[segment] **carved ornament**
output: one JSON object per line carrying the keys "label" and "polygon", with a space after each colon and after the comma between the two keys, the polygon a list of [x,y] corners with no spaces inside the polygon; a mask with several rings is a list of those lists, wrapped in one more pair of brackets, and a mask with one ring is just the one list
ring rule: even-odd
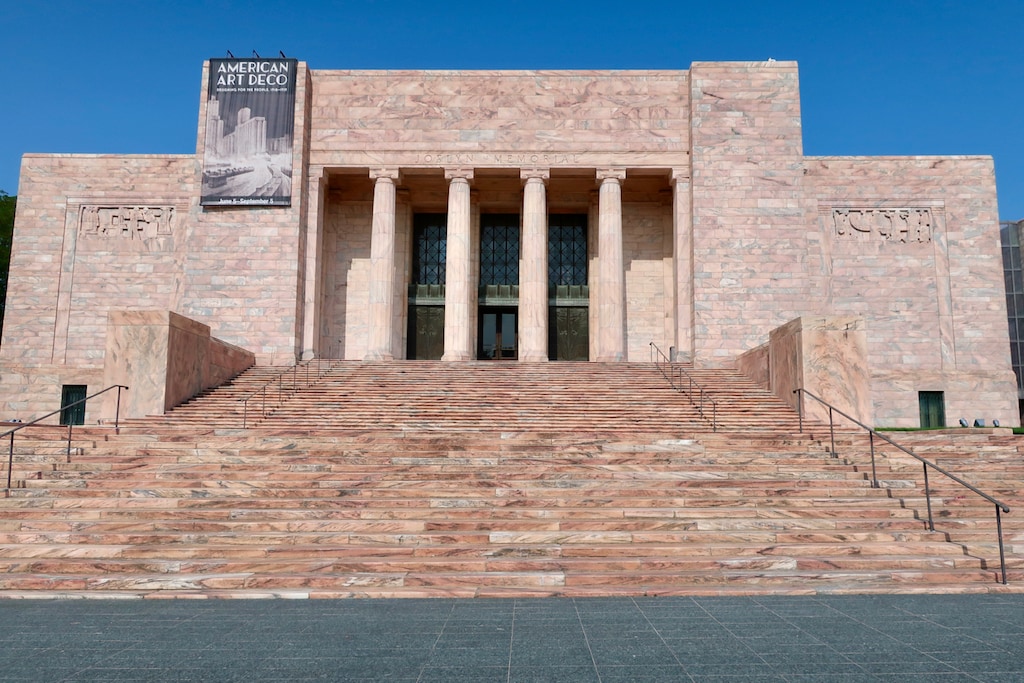
{"label": "carved ornament", "polygon": [[921,243],[931,242],[934,221],[931,208],[848,209],[833,209],[832,216],[837,236],[871,236],[882,240],[906,243],[916,242]]}
{"label": "carved ornament", "polygon": [[147,239],[172,235],[176,211],[174,206],[121,206],[83,205],[80,209],[79,232],[83,235],[94,235],[103,237],[129,239]]}

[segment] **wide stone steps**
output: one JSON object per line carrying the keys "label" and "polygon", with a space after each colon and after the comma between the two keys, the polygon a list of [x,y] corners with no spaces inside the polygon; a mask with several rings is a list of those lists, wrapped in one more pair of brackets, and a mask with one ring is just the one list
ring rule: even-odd
{"label": "wide stone steps", "polygon": [[[689,396],[671,389],[656,367],[647,363],[451,363],[420,361],[397,361],[384,364],[351,362],[337,364],[323,377],[306,387],[300,378],[291,385],[299,390],[273,397],[271,414],[259,424],[287,424],[290,428],[315,427],[323,424],[356,429],[372,424],[384,429],[419,428],[493,429],[504,423],[535,430],[548,428],[563,432],[573,427],[615,429],[674,429],[684,424],[705,429],[711,422],[699,416]],[[741,422],[747,429],[776,428],[783,422],[795,428],[795,415],[779,401],[736,373],[689,369],[702,385],[714,384],[722,426]],[[210,414],[210,399],[214,395],[174,410],[173,422],[238,427],[236,410],[225,416]],[[401,396],[401,402],[392,404],[378,400],[381,395]],[[635,396],[645,396],[642,403],[635,402]],[[488,408],[501,405],[497,412]]]}
{"label": "wide stone steps", "polygon": [[[69,463],[63,428],[43,428],[19,441],[18,485],[0,503],[0,594],[243,596],[511,596],[933,591],[1012,591],[1024,587],[1024,526],[1013,516],[1003,517],[1010,587],[1000,586],[992,505],[932,478],[936,531],[926,529],[927,502],[918,464],[879,454],[875,471],[883,488],[874,488],[866,440],[847,430],[835,431],[840,458],[831,457],[828,426],[809,422],[801,434],[796,413],[734,372],[687,369],[715,398],[717,430],[649,364],[397,363],[338,363],[285,390],[285,378],[274,379],[282,400],[242,430],[239,402],[283,369],[255,369],[160,418],[126,421],[117,433],[108,427],[76,427]],[[949,455],[959,468],[1012,494],[1010,504],[1020,503],[1021,477],[1010,476],[1016,444],[972,438]],[[938,441],[926,448],[942,457]]]}

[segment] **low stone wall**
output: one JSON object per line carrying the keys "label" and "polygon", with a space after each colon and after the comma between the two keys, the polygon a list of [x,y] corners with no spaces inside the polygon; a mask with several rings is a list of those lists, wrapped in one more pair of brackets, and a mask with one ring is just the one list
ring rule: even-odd
{"label": "low stone wall", "polygon": [[769,344],[765,343],[739,356],[736,362],[737,369],[765,389],[770,389],[770,359]]}
{"label": "low stone wall", "polygon": [[[109,314],[104,373],[104,385],[123,384],[131,387],[121,401],[121,417],[133,417],[160,414],[184,402],[206,389],[220,384],[254,364],[255,357],[253,353],[211,337],[209,326],[169,311],[114,311]],[[113,418],[114,412],[113,398],[105,402],[104,417]]]}
{"label": "low stone wall", "polygon": [[[864,424],[873,425],[873,406],[871,400],[871,387],[867,365],[867,344],[863,320],[856,318],[801,317],[771,331],[768,343],[747,352],[737,358],[737,368],[760,385],[767,388],[794,409],[798,408],[798,398],[794,390],[801,388],[815,395]],[[813,419],[828,421],[828,409],[812,398],[804,398],[804,414]]]}

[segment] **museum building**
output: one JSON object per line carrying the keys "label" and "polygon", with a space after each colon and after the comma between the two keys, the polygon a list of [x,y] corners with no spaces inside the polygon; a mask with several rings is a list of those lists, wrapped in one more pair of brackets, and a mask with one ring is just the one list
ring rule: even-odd
{"label": "museum building", "polygon": [[317,357],[370,361],[647,362],[659,350],[679,362],[739,369],[779,392],[809,377],[870,425],[910,427],[965,416],[1018,425],[1017,386],[1011,367],[993,162],[989,156],[810,157],[803,154],[797,65],[793,62],[698,62],[680,71],[318,71],[294,60],[209,60],[203,68],[196,155],[24,155],[20,181],[6,318],[0,348],[0,417],[26,419],[59,407],[69,388],[89,394],[113,383],[168,382],[186,370],[192,392],[227,378],[249,363],[285,365]]}

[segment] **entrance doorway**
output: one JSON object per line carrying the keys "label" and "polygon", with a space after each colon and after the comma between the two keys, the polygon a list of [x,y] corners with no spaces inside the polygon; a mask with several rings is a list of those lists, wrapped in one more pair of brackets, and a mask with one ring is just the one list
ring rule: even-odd
{"label": "entrance doorway", "polygon": [[502,307],[498,308],[481,308],[480,313],[480,319],[478,341],[478,358],[482,360],[514,360],[518,358],[517,339],[518,332],[517,325],[517,309],[513,307]]}
{"label": "entrance doorway", "polygon": [[520,218],[518,214],[486,214],[481,216],[478,327],[478,358],[484,360],[514,360],[518,358],[518,323],[520,232]]}

